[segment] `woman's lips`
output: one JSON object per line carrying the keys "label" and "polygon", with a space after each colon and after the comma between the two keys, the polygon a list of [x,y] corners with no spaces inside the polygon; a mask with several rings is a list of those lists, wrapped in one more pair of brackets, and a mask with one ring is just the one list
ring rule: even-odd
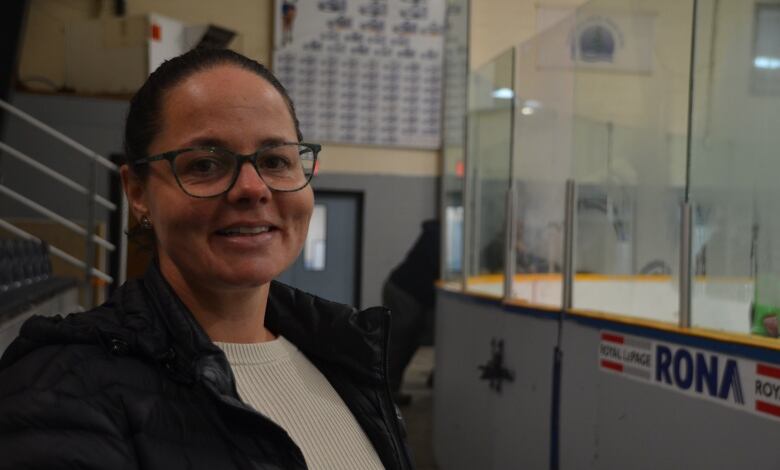
{"label": "woman's lips", "polygon": [[261,247],[268,244],[277,236],[279,229],[273,226],[263,226],[263,229],[238,229],[234,228],[229,230],[218,230],[214,239],[228,247],[233,247],[241,249],[248,249]]}
{"label": "woman's lips", "polygon": [[268,225],[263,225],[259,226],[236,226],[218,230],[217,233],[218,235],[227,236],[254,236],[259,234],[266,233],[275,229],[275,227]]}

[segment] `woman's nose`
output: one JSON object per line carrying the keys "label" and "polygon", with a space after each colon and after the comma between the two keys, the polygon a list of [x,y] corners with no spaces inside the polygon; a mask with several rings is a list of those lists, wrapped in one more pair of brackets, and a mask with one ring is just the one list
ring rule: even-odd
{"label": "woman's nose", "polygon": [[263,200],[268,199],[271,195],[271,189],[267,186],[253,166],[250,162],[245,162],[241,167],[234,185],[227,194],[229,200],[237,202],[244,199],[251,200]]}

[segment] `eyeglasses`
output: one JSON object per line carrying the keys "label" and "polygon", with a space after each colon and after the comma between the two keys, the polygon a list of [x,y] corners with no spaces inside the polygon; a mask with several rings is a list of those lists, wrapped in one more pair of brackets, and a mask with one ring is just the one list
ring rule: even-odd
{"label": "eyeglasses", "polygon": [[244,163],[251,162],[258,175],[271,190],[278,192],[293,192],[303,189],[311,180],[315,171],[317,156],[322,147],[318,144],[308,143],[279,143],[265,146],[251,154],[245,155],[237,154],[223,148],[206,146],[181,149],[135,160],[132,164],[136,166],[160,160],[168,160],[177,183],[185,193],[195,198],[207,198],[216,197],[229,191],[234,185]]}

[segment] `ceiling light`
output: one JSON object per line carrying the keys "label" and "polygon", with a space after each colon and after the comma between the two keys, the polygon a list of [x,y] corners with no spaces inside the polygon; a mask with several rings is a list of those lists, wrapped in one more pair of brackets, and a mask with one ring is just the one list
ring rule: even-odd
{"label": "ceiling light", "polygon": [[759,56],[754,59],[754,67],[762,69],[780,69],[780,58],[765,56]]}
{"label": "ceiling light", "polygon": [[493,91],[492,96],[497,99],[511,99],[515,96],[512,90],[508,88],[501,88]]}

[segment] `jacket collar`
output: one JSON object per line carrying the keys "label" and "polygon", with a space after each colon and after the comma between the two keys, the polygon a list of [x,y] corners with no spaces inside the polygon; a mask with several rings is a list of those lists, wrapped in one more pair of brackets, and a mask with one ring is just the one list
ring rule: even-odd
{"label": "jacket collar", "polygon": [[269,300],[266,315],[266,325],[273,333],[283,335],[294,344],[311,360],[316,363],[326,363],[344,368],[354,377],[377,383],[382,382],[385,376],[386,344],[390,311],[382,307],[375,307],[360,311],[352,307],[323,299],[275,281],[270,286]]}
{"label": "jacket collar", "polygon": [[[346,305],[325,300],[273,280],[270,287],[264,326],[275,334],[284,336],[312,360],[335,364],[346,368],[370,381],[382,381],[384,372],[383,362],[385,325],[389,312],[383,308],[372,308],[361,312]],[[179,354],[194,360],[205,355],[224,355],[213,343],[164,278],[157,265],[153,262],[144,278],[144,284],[148,292],[149,303],[165,324],[175,341]]]}

